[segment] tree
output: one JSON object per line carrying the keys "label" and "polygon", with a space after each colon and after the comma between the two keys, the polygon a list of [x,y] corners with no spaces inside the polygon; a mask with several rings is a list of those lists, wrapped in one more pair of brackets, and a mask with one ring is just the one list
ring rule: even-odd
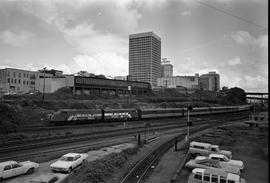
{"label": "tree", "polygon": [[246,104],[246,95],[244,90],[240,88],[236,87],[223,91],[226,93],[226,96],[223,97],[221,101],[222,101],[223,104],[230,105],[239,105]]}

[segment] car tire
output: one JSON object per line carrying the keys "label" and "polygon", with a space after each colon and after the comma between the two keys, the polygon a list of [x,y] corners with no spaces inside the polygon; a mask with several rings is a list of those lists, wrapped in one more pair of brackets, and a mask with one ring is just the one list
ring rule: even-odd
{"label": "car tire", "polygon": [[70,167],[67,172],[69,175],[71,173],[72,169],[72,167]]}
{"label": "car tire", "polygon": [[30,168],[29,170],[28,168],[27,174],[32,174],[34,172],[34,168]]}
{"label": "car tire", "polygon": [[81,164],[82,165],[86,163],[86,160],[84,159]]}
{"label": "car tire", "polygon": [[4,181],[3,180],[2,176],[1,178],[0,176],[0,182]]}

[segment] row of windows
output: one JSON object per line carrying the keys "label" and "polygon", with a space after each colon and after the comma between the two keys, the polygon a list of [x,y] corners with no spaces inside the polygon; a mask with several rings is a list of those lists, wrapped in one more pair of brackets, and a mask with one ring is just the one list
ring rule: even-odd
{"label": "row of windows", "polygon": [[[12,79],[8,78],[7,81],[9,83],[10,83],[14,84],[12,83],[16,84],[18,80],[18,85],[19,84],[21,84],[21,81],[19,78],[17,81],[17,79],[10,78]],[[27,85],[30,83],[28,81],[24,81],[22,82],[25,86],[25,83]],[[31,85],[35,85],[35,81],[31,81]]]}
{"label": "row of windows", "polygon": [[[28,74],[25,73],[21,74],[23,73],[18,73],[18,77],[21,78],[23,76],[25,78],[29,78],[29,74],[27,73]],[[16,77],[16,72],[13,72],[13,77]],[[10,76],[10,72],[8,70],[8,76]]]}
{"label": "row of windows", "polygon": [[204,174],[202,177],[202,174],[195,174],[194,177],[194,179],[201,180],[213,183],[218,183],[218,179],[219,179],[219,183],[234,183],[236,182],[232,180],[228,180],[228,182],[226,182],[226,177],[219,176],[219,177],[215,175],[210,176],[210,174]]}

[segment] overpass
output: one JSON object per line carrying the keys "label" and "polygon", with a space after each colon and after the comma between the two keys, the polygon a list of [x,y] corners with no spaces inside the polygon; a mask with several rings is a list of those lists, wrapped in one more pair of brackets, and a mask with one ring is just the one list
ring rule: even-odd
{"label": "overpass", "polygon": [[262,92],[245,92],[246,96],[246,99],[257,100],[262,101],[260,102],[264,103],[264,101],[268,101],[268,93]]}

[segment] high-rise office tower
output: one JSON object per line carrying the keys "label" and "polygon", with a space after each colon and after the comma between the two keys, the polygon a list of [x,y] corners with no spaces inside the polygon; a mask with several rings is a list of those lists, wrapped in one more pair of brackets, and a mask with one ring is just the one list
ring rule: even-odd
{"label": "high-rise office tower", "polygon": [[132,80],[144,81],[149,83],[153,86],[157,86],[157,78],[161,77],[161,38],[152,32],[147,32],[143,33],[133,34],[129,35],[129,75]]}

